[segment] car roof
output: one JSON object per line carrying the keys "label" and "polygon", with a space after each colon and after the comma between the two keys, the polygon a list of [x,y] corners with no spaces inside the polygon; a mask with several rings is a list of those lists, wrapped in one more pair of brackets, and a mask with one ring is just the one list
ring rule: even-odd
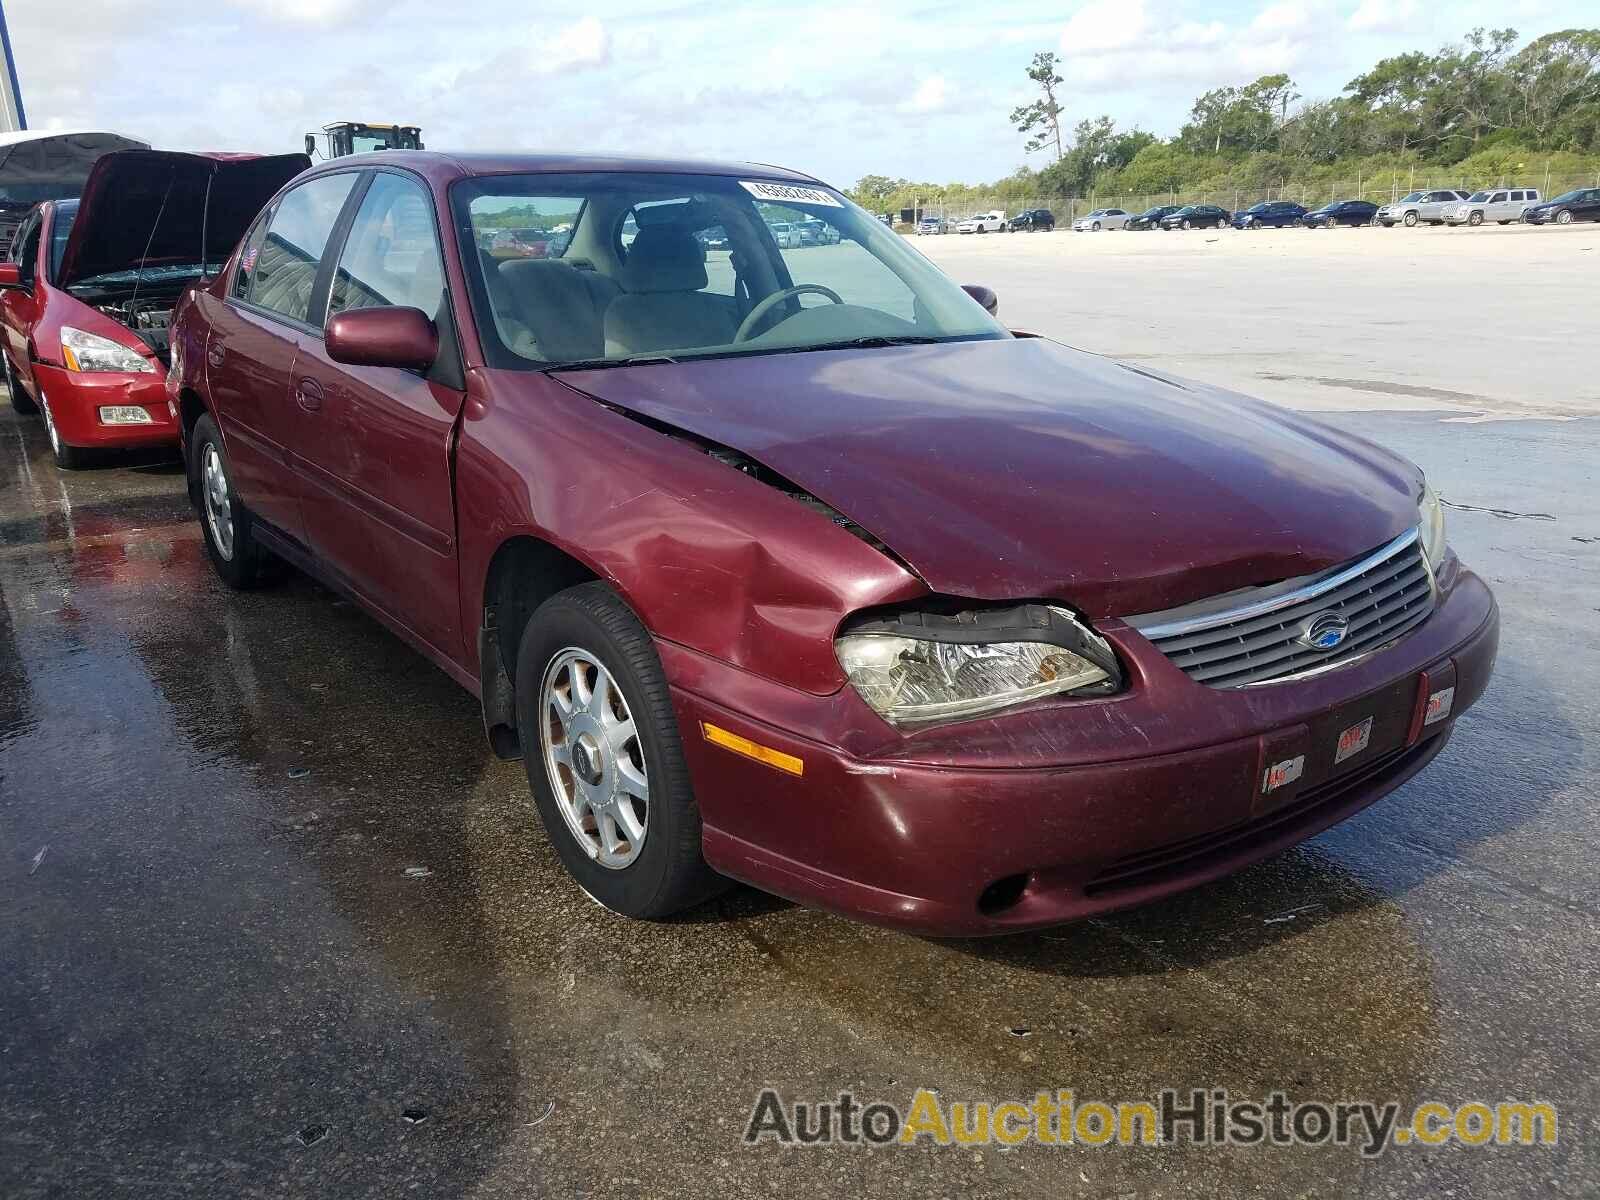
{"label": "car roof", "polygon": [[644,173],[724,175],[828,186],[816,177],[771,164],[699,159],[672,159],[641,156],[529,152],[517,153],[472,152],[454,153],[431,150],[394,150],[339,157],[317,165],[308,175],[353,167],[389,165],[405,167],[441,184],[458,178],[507,174],[562,173]]}

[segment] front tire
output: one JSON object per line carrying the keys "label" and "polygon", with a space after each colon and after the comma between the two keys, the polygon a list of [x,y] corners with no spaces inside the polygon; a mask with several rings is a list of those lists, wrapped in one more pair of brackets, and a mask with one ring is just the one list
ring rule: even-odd
{"label": "front tire", "polygon": [[1192,230],[1193,226],[1189,219],[1185,219],[1182,223],[1182,229],[1186,230]]}
{"label": "front tire", "polygon": [[232,488],[230,464],[219,431],[211,415],[200,416],[190,437],[191,457],[188,469],[192,495],[196,502],[207,553],[218,576],[234,590],[251,590],[273,580],[278,562],[255,538],[252,514]]}
{"label": "front tire", "polygon": [[31,398],[26,395],[16,377],[8,356],[0,350],[0,363],[3,363],[4,379],[12,408],[19,414],[30,415],[37,411],[37,406]]}
{"label": "front tire", "polygon": [[658,920],[700,903],[730,886],[706,865],[701,850],[702,825],[690,782],[669,691],[652,638],[634,614],[605,584],[594,581],[562,592],[543,603],[528,621],[518,650],[516,680],[518,725],[530,787],[543,824],[560,860],[582,889],[604,907],[635,919]]}
{"label": "front tire", "polygon": [[1403,218],[1403,224],[1409,228],[1414,228],[1419,222],[1419,217],[1417,213],[1413,212],[1407,212]]}
{"label": "front tire", "polygon": [[52,452],[58,469],[69,471],[76,471],[86,465],[86,454],[82,449],[65,442],[62,438],[51,413],[48,399],[41,388],[39,395],[39,407],[44,420]]}
{"label": "front tire", "polygon": [[1092,224],[1092,231],[1097,232],[1101,231],[1103,225],[1097,221]]}
{"label": "front tire", "polygon": [[1467,223],[1471,227],[1477,227],[1482,225],[1484,221],[1484,215],[1480,212],[1470,212]]}
{"label": "front tire", "polygon": [[1557,224],[1564,225],[1568,225],[1572,223],[1573,219],[1572,213],[1568,210],[1562,210],[1556,214],[1554,219]]}

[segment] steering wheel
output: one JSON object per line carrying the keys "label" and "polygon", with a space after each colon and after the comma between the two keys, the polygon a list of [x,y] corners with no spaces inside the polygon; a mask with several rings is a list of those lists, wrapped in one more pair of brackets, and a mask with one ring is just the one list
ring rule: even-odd
{"label": "steering wheel", "polygon": [[802,284],[779,290],[757,303],[742,321],[732,341],[736,344],[749,340],[757,324],[778,304],[786,299],[808,293],[822,294],[835,304],[840,305],[844,303],[839,294],[826,286],[815,284]]}

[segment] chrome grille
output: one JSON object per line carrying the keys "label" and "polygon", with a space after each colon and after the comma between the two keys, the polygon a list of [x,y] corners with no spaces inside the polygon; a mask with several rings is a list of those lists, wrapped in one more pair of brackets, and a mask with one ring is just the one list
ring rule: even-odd
{"label": "chrome grille", "polygon": [[[1363,558],[1320,574],[1213,598],[1162,612],[1133,617],[1127,620],[1191,678],[1212,687],[1231,688],[1276,681],[1347,663],[1389,644],[1422,622],[1433,610],[1436,588],[1414,528]],[[1312,622],[1327,614],[1335,614],[1347,623],[1344,639],[1332,649],[1320,649],[1301,640]]]}

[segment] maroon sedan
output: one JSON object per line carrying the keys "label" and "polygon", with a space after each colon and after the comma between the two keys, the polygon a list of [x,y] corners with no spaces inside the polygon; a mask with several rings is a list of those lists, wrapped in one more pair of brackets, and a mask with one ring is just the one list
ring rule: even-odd
{"label": "maroon sedan", "polygon": [[[401,152],[340,160],[301,176],[269,204],[226,269],[179,308],[170,379],[209,555],[227,583],[249,588],[285,559],[350,595],[479,697],[493,751],[525,760],[533,797],[557,853],[589,895],[632,917],[661,917],[704,899],[730,878],[873,921],[942,934],[986,934],[1048,925],[1151,899],[1212,878],[1313,835],[1391,791],[1434,757],[1491,675],[1499,622],[1491,593],[1446,547],[1440,505],[1415,466],[1375,446],[1264,404],[1006,331],[986,289],[960,289],[874,218],[816,179],[767,167],[555,157],[489,158]],[[499,260],[479,247],[513,216],[572,227],[559,257]],[[772,224],[821,221],[838,241],[801,250],[778,245]]]}

